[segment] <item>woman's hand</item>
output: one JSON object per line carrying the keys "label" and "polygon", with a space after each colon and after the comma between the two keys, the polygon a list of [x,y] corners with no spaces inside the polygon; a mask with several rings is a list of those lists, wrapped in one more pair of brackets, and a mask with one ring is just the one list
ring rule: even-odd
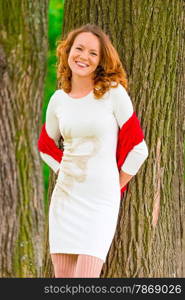
{"label": "woman's hand", "polygon": [[130,174],[123,172],[125,171],[120,170],[119,176],[120,175],[119,177],[120,181],[120,189],[122,189],[130,180],[134,175],[130,175]]}

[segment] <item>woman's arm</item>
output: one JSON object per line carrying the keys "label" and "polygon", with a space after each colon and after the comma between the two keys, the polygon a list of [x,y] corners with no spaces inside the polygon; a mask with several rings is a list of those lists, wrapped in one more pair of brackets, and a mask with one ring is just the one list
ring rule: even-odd
{"label": "woman's arm", "polygon": [[122,190],[122,186],[123,187],[130,181],[133,176],[134,178],[134,175],[130,175],[130,174],[123,172],[125,171],[120,170],[120,174],[119,172],[120,176],[120,179],[119,177],[120,181],[120,187]]}
{"label": "woman's arm", "polygon": [[[54,147],[58,148],[58,141],[61,135],[59,128],[59,122],[57,117],[55,113],[56,102],[57,98],[57,92],[55,92],[51,97],[48,104],[46,112],[46,117],[45,128],[48,136],[53,140],[55,144]],[[52,156],[52,152],[49,154],[39,149],[39,152],[42,159],[53,171],[57,174],[58,171],[60,166],[60,162],[56,160],[54,156]],[[42,140],[42,143],[47,143],[47,141],[43,140],[42,135],[42,131],[39,138],[40,139]]]}
{"label": "woman's arm", "polygon": [[[147,157],[148,157],[148,148],[144,139],[139,143],[139,144],[135,145],[132,149],[127,155],[125,160],[121,167],[120,174],[120,182],[121,188],[127,184],[134,175],[136,175],[142,165]],[[132,115],[134,111],[132,102],[125,88],[120,84],[119,84],[117,88],[112,88],[112,102],[114,115],[120,129],[121,129],[123,125],[127,122]]]}

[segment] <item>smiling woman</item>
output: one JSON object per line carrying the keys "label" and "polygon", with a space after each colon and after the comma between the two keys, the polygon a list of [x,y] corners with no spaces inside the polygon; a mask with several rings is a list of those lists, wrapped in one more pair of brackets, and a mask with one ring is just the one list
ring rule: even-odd
{"label": "smiling woman", "polygon": [[[108,35],[107,35],[96,25],[87,24],[70,32],[61,40],[57,41],[57,58],[58,56],[57,70],[58,88],[63,90],[71,95],[81,96],[80,91],[85,93],[93,87],[94,95],[96,99],[102,99],[102,97],[110,88],[113,84],[111,83],[120,83],[127,89],[128,84],[127,81],[127,76],[116,50],[113,46]],[[83,84],[80,79],[83,78]],[[86,64],[82,67],[82,63]]]}
{"label": "smiling woman", "polygon": [[[95,35],[90,32],[83,32],[76,37],[69,53],[68,62],[70,68],[72,72],[72,86],[73,88],[69,95],[75,97],[82,97],[88,93],[92,90],[94,85],[93,81],[94,73],[99,63],[100,59],[100,44],[99,40]],[[94,48],[93,50],[90,48]]]}
{"label": "smiling woman", "polygon": [[[46,122],[43,126],[39,141],[39,150],[45,160],[57,174],[57,180],[52,194],[49,211],[49,237],[50,251],[56,277],[99,277],[102,267],[107,255],[116,230],[122,187],[124,191],[126,183],[136,174],[148,155],[148,151],[140,125],[133,108],[132,102],[126,90],[127,84],[126,76],[117,53],[106,34],[98,26],[88,24],[68,33],[65,39],[59,42],[57,49],[58,63],[57,73],[58,79],[58,88],[52,96],[49,102],[46,115]],[[63,151],[57,147],[59,136],[63,137]],[[52,156],[56,164],[48,159],[47,155]]]}
{"label": "smiling woman", "polygon": [[[75,39],[72,47],[71,48],[68,59],[68,62],[71,69],[73,71],[72,66],[73,68],[73,61],[78,62],[80,62],[87,67],[93,68],[92,69],[91,76],[92,78],[93,73],[98,65],[98,64],[100,60],[100,45],[99,40],[96,36],[91,33],[87,32],[86,32],[79,34]],[[90,49],[92,45],[96,49]]]}

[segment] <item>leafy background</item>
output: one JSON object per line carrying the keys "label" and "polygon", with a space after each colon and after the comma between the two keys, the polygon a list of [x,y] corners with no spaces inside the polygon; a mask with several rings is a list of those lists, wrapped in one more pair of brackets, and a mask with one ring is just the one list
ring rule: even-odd
{"label": "leafy background", "polygon": [[[64,0],[50,0],[49,2],[48,15],[48,46],[47,69],[47,74],[45,79],[44,88],[44,96],[42,112],[42,123],[46,122],[45,121],[45,118],[47,106],[50,98],[56,89],[56,41],[60,39],[61,38],[63,21],[63,16]],[[42,161],[43,174],[44,178],[44,188],[45,194],[44,196],[45,200],[45,204],[47,200],[47,194],[50,168],[47,164]]]}

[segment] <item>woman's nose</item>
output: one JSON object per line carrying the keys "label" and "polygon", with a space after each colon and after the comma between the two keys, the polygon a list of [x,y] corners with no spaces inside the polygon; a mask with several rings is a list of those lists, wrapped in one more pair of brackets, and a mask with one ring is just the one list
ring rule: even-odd
{"label": "woman's nose", "polygon": [[80,55],[80,59],[84,60],[88,60],[88,53],[84,53]]}

